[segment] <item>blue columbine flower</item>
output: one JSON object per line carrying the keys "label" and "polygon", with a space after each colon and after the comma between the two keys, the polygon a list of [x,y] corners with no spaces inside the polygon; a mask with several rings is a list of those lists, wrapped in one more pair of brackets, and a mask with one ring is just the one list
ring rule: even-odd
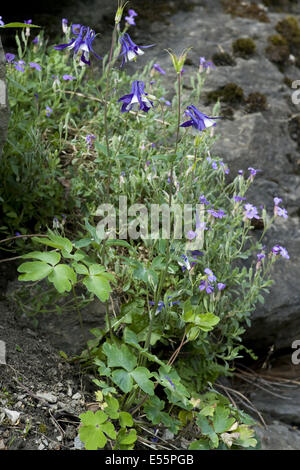
{"label": "blue columbine flower", "polygon": [[122,113],[127,112],[133,109],[137,109],[138,105],[140,110],[148,112],[151,107],[153,107],[153,102],[147,98],[147,94],[144,90],[145,85],[143,81],[133,81],[131,88],[131,93],[123,96],[118,101],[118,102],[122,101],[123,102],[121,110]]}
{"label": "blue columbine flower", "polygon": [[141,49],[154,46],[154,44],[146,46],[138,46],[133,42],[128,33],[124,33],[120,39],[120,42],[122,46],[122,50],[119,56],[123,56],[121,67],[123,67],[126,62],[129,61],[135,60],[138,55],[143,55],[144,53]]}
{"label": "blue columbine flower", "polygon": [[187,121],[180,125],[180,127],[187,127],[192,126],[194,132],[201,131],[205,130],[205,129],[216,125],[216,124],[213,120],[217,119],[221,119],[221,117],[209,117],[199,111],[195,106],[192,105],[187,107],[185,114],[191,118],[191,119]]}
{"label": "blue columbine flower", "polygon": [[[61,50],[66,48],[70,49],[74,49],[74,57],[81,53],[80,60],[80,66],[85,64],[90,65],[89,54],[93,53],[96,58],[101,59],[101,57],[96,54],[93,49],[92,44],[95,37],[95,31],[85,26],[78,25],[72,25],[72,33],[76,35],[74,36],[70,42],[71,43],[54,46],[54,49]],[[79,32],[78,30],[78,26],[80,26]],[[73,27],[76,26],[77,28]]]}
{"label": "blue columbine flower", "polygon": [[[157,309],[157,313],[163,311],[161,310],[166,308],[166,307],[165,303],[163,301],[159,301],[158,304]],[[169,301],[168,303],[168,307],[175,305],[180,303],[180,301]],[[153,301],[149,301],[149,304],[152,306],[156,305],[155,304],[155,302]],[[171,299],[171,296],[168,296],[168,299]]]}
{"label": "blue columbine flower", "polygon": [[12,63],[15,57],[15,54],[10,53],[6,53],[5,56],[6,60],[8,63]]}

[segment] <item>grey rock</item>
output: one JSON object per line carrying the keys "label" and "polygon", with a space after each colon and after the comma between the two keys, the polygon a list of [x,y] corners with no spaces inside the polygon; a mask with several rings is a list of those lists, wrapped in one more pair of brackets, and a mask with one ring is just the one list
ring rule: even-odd
{"label": "grey rock", "polygon": [[9,118],[9,110],[7,93],[6,76],[5,56],[1,41],[0,37],[0,158],[2,151],[6,138]]}
{"label": "grey rock", "polygon": [[256,434],[260,441],[262,450],[300,450],[300,431],[294,428],[278,421],[274,421],[265,428],[265,427],[259,425],[255,427]]}
{"label": "grey rock", "polygon": [[287,424],[300,427],[300,387],[293,389],[281,390],[280,395],[282,396],[275,396],[263,390],[260,390],[250,393],[250,399],[257,409],[262,411],[270,417]]}
{"label": "grey rock", "polygon": [[49,392],[37,392],[36,395],[38,397],[47,401],[47,402],[51,404],[55,404],[57,402],[57,398],[53,393]]}

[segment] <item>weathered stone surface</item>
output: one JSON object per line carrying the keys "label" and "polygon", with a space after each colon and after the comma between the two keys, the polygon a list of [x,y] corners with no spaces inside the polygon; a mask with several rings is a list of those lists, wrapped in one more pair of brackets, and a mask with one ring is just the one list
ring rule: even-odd
{"label": "weathered stone surface", "polygon": [[250,399],[257,409],[268,415],[272,418],[294,426],[300,426],[300,391],[299,386],[293,389],[289,388],[280,391],[280,396],[275,396],[270,393],[263,390],[258,390],[250,394]]}
{"label": "weathered stone surface", "polygon": [[266,427],[260,426],[256,426],[255,430],[258,437],[260,441],[262,450],[300,450],[300,432],[296,430],[292,427],[284,424],[277,421],[274,421]]}
{"label": "weathered stone surface", "polygon": [[6,138],[9,116],[8,102],[7,95],[7,89],[5,75],[5,59],[4,52],[2,47],[1,38],[0,39],[0,156],[1,158],[2,149]]}

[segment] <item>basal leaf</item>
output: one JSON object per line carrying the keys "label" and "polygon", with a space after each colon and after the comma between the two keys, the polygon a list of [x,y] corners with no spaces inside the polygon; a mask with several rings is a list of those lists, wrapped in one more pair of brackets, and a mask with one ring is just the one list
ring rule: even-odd
{"label": "basal leaf", "polygon": [[143,391],[151,396],[154,395],[154,383],[148,378],[152,375],[151,374],[147,368],[143,367],[137,367],[136,369],[131,372],[131,376],[133,377],[135,381]]}
{"label": "basal leaf", "polygon": [[129,372],[130,372],[136,367],[137,361],[136,357],[129,349],[124,343],[119,347],[115,344],[110,344],[107,342],[103,344],[102,349],[103,353],[107,356],[107,363],[109,367],[121,367]]}
{"label": "basal leaf", "polygon": [[125,393],[127,393],[131,391],[133,386],[133,380],[131,376],[126,370],[122,369],[117,369],[112,372],[112,376],[111,376],[114,383]]}
{"label": "basal leaf", "polygon": [[231,417],[229,417],[230,413],[230,409],[226,408],[225,406],[219,405],[216,408],[215,413],[213,419],[213,423],[214,429],[216,433],[223,433],[229,430],[234,423],[235,422],[235,418]]}
{"label": "basal leaf", "polygon": [[134,426],[133,425],[133,419],[130,413],[121,411],[119,415],[119,420],[121,428],[130,427]]}
{"label": "basal leaf", "polygon": [[31,262],[26,262],[20,265],[17,270],[21,273],[25,273],[19,276],[18,279],[22,281],[38,281],[46,277],[50,274],[53,269],[53,267],[46,263],[42,261],[35,261]]}
{"label": "basal leaf", "polygon": [[59,264],[53,268],[52,272],[48,276],[49,281],[52,282],[59,293],[68,292],[72,289],[72,285],[76,283],[76,274],[70,266],[62,264]]}
{"label": "basal leaf", "polygon": [[34,251],[29,253],[22,256],[23,259],[29,259],[29,258],[33,259],[37,259],[41,261],[43,261],[53,266],[54,266],[60,262],[61,256],[57,251],[43,252],[38,251]]}

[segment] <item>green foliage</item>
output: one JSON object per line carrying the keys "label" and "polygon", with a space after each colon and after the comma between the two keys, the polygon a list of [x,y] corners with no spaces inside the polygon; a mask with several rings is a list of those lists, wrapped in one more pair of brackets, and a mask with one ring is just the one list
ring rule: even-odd
{"label": "green foliage", "polygon": [[[94,337],[77,359],[89,370],[93,371],[98,409],[95,413],[90,410],[82,414],[79,435],[86,449],[132,449],[139,438],[138,433],[145,425],[161,433],[166,428],[179,438],[195,428],[197,437],[189,438],[191,449],[221,449],[250,448],[256,445],[251,419],[213,389],[217,377],[234,373],[233,361],[247,352],[242,343],[242,337],[257,303],[262,302],[271,284],[270,269],[275,260],[272,252],[258,264],[256,256],[262,248],[262,239],[272,221],[264,210],[260,216],[265,227],[258,242],[254,236],[252,223],[245,215],[242,201],[254,178],[239,175],[227,182],[227,165],[217,156],[210,156],[209,151],[216,138],[208,129],[193,138],[179,126],[185,106],[199,102],[207,72],[197,72],[190,77],[191,96],[182,96],[183,81],[188,80],[180,72],[189,51],[184,51],[179,58],[170,53],[174,68],[174,92],[168,93],[171,106],[166,105],[166,91],[159,76],[152,82],[154,71],[151,63],[131,77],[116,65],[120,46],[114,48],[111,63],[106,55],[102,63],[102,74],[90,68],[81,68],[63,52],[47,46],[41,34],[39,45],[30,45],[23,32],[17,39],[19,59],[39,63],[41,71],[26,66],[23,74],[7,63],[10,103],[12,113],[8,139],[0,165],[0,174],[4,182],[0,195],[3,205],[4,226],[1,231],[11,234],[18,229],[23,235],[36,228],[43,233],[31,238],[31,245],[20,245],[24,262],[18,267],[19,281],[25,281],[30,289],[40,289],[31,303],[36,313],[44,311],[45,303],[52,302],[59,313],[63,310],[59,302],[53,302],[53,290],[62,298],[74,295],[79,319],[82,305],[77,302],[76,290],[83,291],[82,300],[87,302],[96,297],[106,304],[106,323],[103,329],[95,328],[91,331]],[[119,236],[124,226],[128,232],[135,226],[142,234],[151,231],[151,217],[144,222],[128,213],[128,223],[106,226],[109,236],[102,238],[98,223],[106,211],[111,216],[121,217],[120,198],[127,198],[127,205],[143,204],[149,213],[153,204],[162,210],[171,202],[182,210],[187,204],[196,205],[204,194],[215,209],[223,211],[225,217],[215,217],[202,202],[196,216],[209,226],[197,232],[197,254],[190,254],[192,243],[186,238],[173,236],[174,213],[170,215],[170,237],[166,231],[139,237]],[[256,93],[246,98],[238,85],[231,83],[209,94],[209,103],[220,101],[230,106],[249,105],[249,112],[261,110],[267,105],[262,96]],[[144,80],[149,97],[156,105],[147,113],[133,111],[121,114],[118,99],[129,92],[132,80]],[[216,281],[212,290],[203,289],[209,279],[208,269],[213,271]],[[31,312],[24,304],[21,292],[19,301],[22,311]],[[62,74],[74,75],[73,81],[63,81]],[[95,135],[93,143],[87,146],[86,137]],[[188,266],[183,263],[183,256],[190,257]],[[211,114],[218,115],[218,103]],[[108,204],[104,210],[98,207],[104,202]],[[46,106],[53,111],[47,116]]]}

